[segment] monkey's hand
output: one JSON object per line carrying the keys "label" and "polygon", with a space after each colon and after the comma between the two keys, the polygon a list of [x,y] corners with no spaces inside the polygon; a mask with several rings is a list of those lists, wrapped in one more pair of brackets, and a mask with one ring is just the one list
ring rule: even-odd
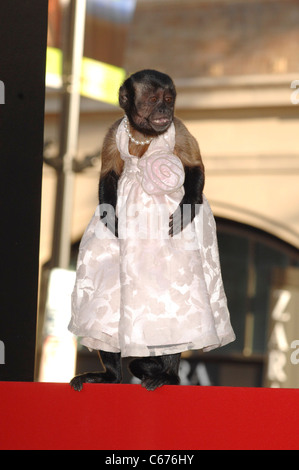
{"label": "monkey's hand", "polygon": [[105,226],[118,238],[118,219],[116,215],[117,195],[117,190],[119,177],[114,171],[110,171],[109,173],[100,179],[99,190],[100,213],[100,217]]}
{"label": "monkey's hand", "polygon": [[180,233],[187,225],[193,221],[199,210],[199,204],[202,204],[203,200],[204,175],[201,167],[185,167],[185,180],[184,184],[185,194],[177,210],[170,216],[169,231],[169,235],[172,237]]}

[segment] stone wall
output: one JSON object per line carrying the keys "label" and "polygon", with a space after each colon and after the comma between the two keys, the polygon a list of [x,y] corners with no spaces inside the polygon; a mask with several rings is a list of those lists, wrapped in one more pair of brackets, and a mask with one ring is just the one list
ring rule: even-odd
{"label": "stone wall", "polygon": [[129,36],[125,65],[129,73],[144,68],[155,68],[168,73],[176,78],[184,78],[214,76],[288,73],[299,72],[298,50],[299,46],[299,0],[267,0],[253,1],[209,0],[186,0],[182,1],[172,0],[149,1],[139,0]]}

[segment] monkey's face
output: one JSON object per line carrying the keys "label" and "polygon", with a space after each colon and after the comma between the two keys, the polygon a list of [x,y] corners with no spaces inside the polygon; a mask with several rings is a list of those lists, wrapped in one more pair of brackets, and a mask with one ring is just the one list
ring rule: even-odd
{"label": "monkey's face", "polygon": [[132,127],[141,133],[147,136],[156,136],[162,134],[167,131],[173,121],[176,95],[175,87],[172,80],[168,75],[152,70],[145,70],[132,75],[129,79],[128,78],[120,89],[119,98],[120,106],[124,109]]}
{"label": "monkey's face", "polygon": [[137,130],[147,135],[158,135],[167,131],[173,121],[175,102],[175,95],[172,89],[168,87],[164,87],[145,86],[141,84],[135,84],[135,105],[132,111],[131,117]]}

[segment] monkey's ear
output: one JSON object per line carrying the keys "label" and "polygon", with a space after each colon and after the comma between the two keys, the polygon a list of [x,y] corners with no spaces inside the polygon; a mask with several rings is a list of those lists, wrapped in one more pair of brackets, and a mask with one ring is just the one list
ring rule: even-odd
{"label": "monkey's ear", "polygon": [[120,106],[122,109],[126,109],[129,101],[129,96],[127,88],[125,85],[122,85],[119,91],[119,102]]}

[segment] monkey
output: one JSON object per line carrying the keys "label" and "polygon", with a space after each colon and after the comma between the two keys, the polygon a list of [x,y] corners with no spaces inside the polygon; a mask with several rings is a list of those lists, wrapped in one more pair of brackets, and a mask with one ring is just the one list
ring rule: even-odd
{"label": "monkey", "polygon": [[[191,223],[195,215],[197,205],[202,203],[202,196],[205,180],[205,173],[200,151],[197,141],[191,134],[181,120],[174,116],[175,103],[177,95],[175,85],[169,76],[156,71],[145,70],[136,73],[126,80],[119,92],[119,100],[120,106],[128,116],[133,133],[136,137],[141,136],[155,137],[166,132],[173,121],[176,129],[176,143],[174,152],[183,162],[185,169],[185,180],[184,184],[185,194],[177,210],[177,214],[172,214],[170,218],[170,235],[173,235],[184,229],[183,205],[191,205],[191,218],[187,221]],[[116,210],[117,194],[117,184],[123,168],[124,163],[115,144],[115,138],[120,119],[110,128],[104,141],[102,152],[102,168],[99,189],[99,200],[103,203],[110,205]],[[147,150],[150,145],[141,146],[130,141],[130,153],[141,158]],[[115,220],[116,226],[110,227],[117,235],[117,217]],[[174,227],[174,220],[179,220],[181,225]],[[106,221],[109,226],[110,221]]]}
{"label": "monkey", "polygon": [[[155,70],[143,70],[132,75],[124,82],[119,91],[119,105],[125,114],[125,118],[117,120],[109,129],[103,143],[102,152],[102,163],[99,186],[99,207],[103,207],[97,220],[112,233],[113,239],[106,249],[105,256],[112,245],[118,250],[122,243],[119,232],[119,195],[123,188],[129,187],[132,182],[130,174],[124,170],[127,161],[134,162],[135,174],[139,174],[145,159],[154,158],[153,148],[157,147],[156,155],[164,161],[161,170],[163,187],[167,193],[168,187],[164,180],[171,174],[181,182],[171,188],[170,195],[177,198],[176,206],[169,214],[167,231],[170,241],[187,229],[195,221],[203,202],[203,193],[205,181],[205,171],[198,143],[181,120],[175,116],[176,88],[170,76]],[[129,364],[130,372],[141,380],[141,385],[149,391],[153,391],[165,385],[180,385],[179,370],[181,354],[187,346],[181,344],[160,349],[150,346],[146,354],[139,353]],[[122,383],[121,353],[119,347],[112,343],[103,349],[98,348],[98,354],[105,372],[87,373],[74,377],[71,382],[72,389],[81,391],[84,383]],[[149,183],[144,180],[149,189],[138,193],[141,201],[150,194],[152,198],[163,198],[164,194],[161,188],[155,189],[156,180],[154,176]],[[139,270],[137,277],[147,279],[147,275],[140,266],[140,258],[146,258],[148,244],[144,243],[140,256],[136,256],[135,263]],[[157,285],[160,295],[157,304],[162,313],[161,318],[165,315],[162,298],[168,294]],[[149,298],[144,297],[140,310],[149,308],[146,303],[155,303],[155,294],[149,291]],[[171,327],[177,320],[162,320],[161,327],[157,327],[157,337],[164,329],[167,338],[167,328],[162,325],[164,321]],[[172,154],[167,158],[161,157],[161,146],[167,150],[172,139]],[[232,341],[234,335],[227,317],[226,341]],[[76,334],[81,333],[72,319],[69,329]],[[149,255],[149,263],[143,269],[156,272]],[[124,154],[128,151],[126,159],[121,153],[120,148],[125,138]],[[165,301],[165,311],[172,317],[169,307],[170,303]],[[136,289],[132,289],[128,298],[130,303],[135,294]],[[189,207],[189,217],[184,216],[184,207]],[[129,285],[131,280],[128,275],[124,285]],[[187,255],[189,264],[193,262],[191,255]],[[155,323],[148,322],[150,331]],[[154,344],[156,334],[154,329],[152,333]],[[153,275],[151,282],[156,285],[156,279]],[[126,322],[126,314],[124,320],[117,318],[121,322]],[[179,271],[185,269],[178,264]],[[127,353],[125,357],[137,355]],[[146,330],[147,321],[145,319],[144,328]],[[142,330],[141,334],[147,335],[146,331]],[[128,270],[135,268],[128,265]],[[158,257],[154,263],[159,263]],[[161,266],[163,274],[165,268]]]}

